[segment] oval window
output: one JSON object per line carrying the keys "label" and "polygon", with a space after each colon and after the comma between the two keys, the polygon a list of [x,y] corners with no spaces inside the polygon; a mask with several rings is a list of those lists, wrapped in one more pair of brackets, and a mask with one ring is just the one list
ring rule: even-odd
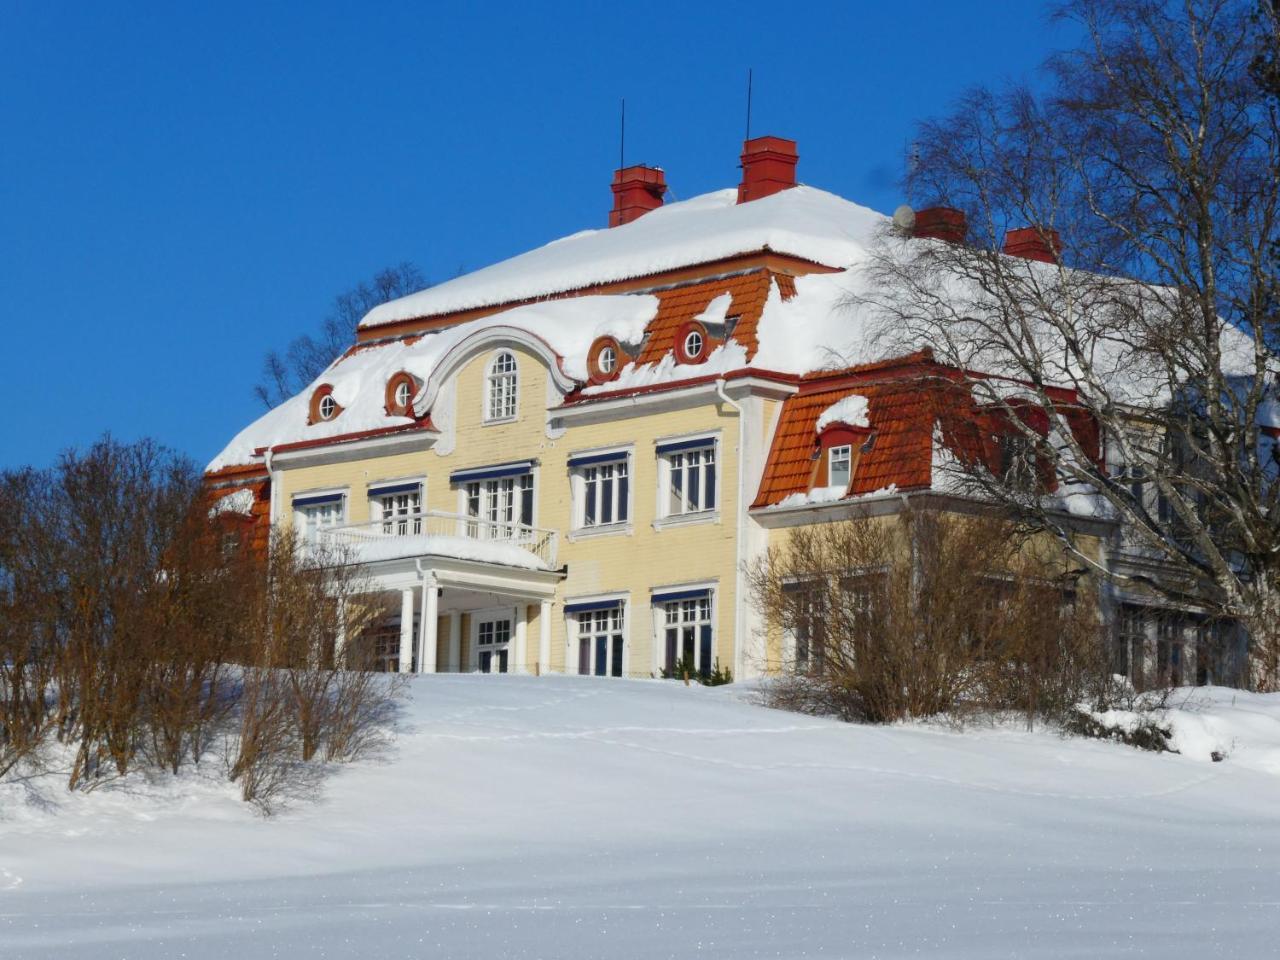
{"label": "oval window", "polygon": [[704,344],[703,338],[700,332],[696,330],[692,330],[686,336],[683,345],[683,351],[686,357],[690,360],[694,360],[698,358],[702,351]]}
{"label": "oval window", "polygon": [[394,397],[395,406],[400,410],[407,410],[411,397],[411,386],[408,380],[402,380],[395,386]]}
{"label": "oval window", "polygon": [[337,404],[331,395],[326,394],[320,400],[317,408],[320,418],[325,421],[333,419],[337,409]]}
{"label": "oval window", "polygon": [[615,349],[611,346],[605,346],[599,353],[597,362],[601,372],[607,374],[612,373],[616,365],[617,359]]}

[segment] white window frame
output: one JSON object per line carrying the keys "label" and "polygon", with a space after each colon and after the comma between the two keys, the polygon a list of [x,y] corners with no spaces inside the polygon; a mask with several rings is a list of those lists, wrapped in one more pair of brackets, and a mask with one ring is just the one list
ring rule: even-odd
{"label": "white window frame", "polygon": [[[679,442],[706,441],[699,446],[667,453],[657,451],[658,469],[656,520],[658,526],[718,518],[723,494],[723,486],[721,474],[721,455],[719,438],[713,434],[704,437],[668,438],[658,441],[658,447],[665,443]],[[705,502],[708,483],[714,487],[714,504],[709,507],[702,506],[696,510],[671,511],[672,481],[676,457],[680,462],[680,468],[687,478],[689,471],[688,456],[693,453],[702,453],[709,450],[711,454],[711,471],[706,470],[705,461],[698,463],[702,497]],[[689,498],[684,497],[685,504]]]}
{"label": "white window frame", "polygon": [[[371,528],[389,535],[414,535],[422,533],[422,515],[425,509],[426,495],[426,481],[421,478],[407,478],[400,481],[392,480],[380,481],[369,488],[367,492]],[[403,498],[407,500],[413,494],[379,494],[377,487],[385,487],[418,483],[417,502],[416,509],[402,509],[401,505],[394,505],[392,512],[388,514],[385,500]],[[403,520],[397,523],[396,516],[405,517],[413,517],[413,521]]]}
{"label": "white window frame", "polygon": [[316,410],[321,421],[330,421],[336,416],[337,408],[337,403],[331,393],[321,397],[317,404]]}
{"label": "white window frame", "polygon": [[[621,598],[600,598],[599,603],[613,602],[613,608],[569,613],[568,646],[566,653],[566,672],[581,675],[609,677],[627,677],[630,659],[629,614],[627,599]],[[605,673],[596,673],[598,643],[602,638],[605,642]],[[581,646],[584,639],[589,641],[587,668],[585,675],[581,669]],[[621,651],[615,650],[615,637],[621,637]]]}
{"label": "white window frame", "polygon": [[[345,525],[347,516],[348,492],[346,488],[338,490],[323,490],[299,492],[290,497],[294,529],[298,534],[300,540],[309,543],[315,543],[319,538],[315,535],[320,531]],[[292,502],[299,499],[337,495],[337,500],[330,503],[296,506]],[[336,514],[331,514],[328,522],[313,525],[311,518],[323,510],[336,506]]]}
{"label": "white window frame", "polygon": [[[412,396],[412,384],[407,380],[401,380],[396,386],[393,395],[393,401],[397,408],[401,409],[406,413],[411,413],[408,409]],[[401,397],[402,391],[404,396]]]}
{"label": "white window frame", "polygon": [[[484,394],[482,398],[483,412],[482,422],[487,424],[512,422],[518,418],[519,408],[519,363],[514,351],[505,348],[496,352],[489,361],[486,368]],[[498,370],[498,365],[509,357],[511,364],[510,370]],[[494,408],[500,403],[500,408]]]}
{"label": "white window frame", "polygon": [[[696,672],[707,673],[714,669],[718,643],[716,589],[708,589],[705,598],[652,602],[654,631],[654,646],[657,675],[661,676],[663,672],[673,668],[683,654],[683,630],[692,629],[694,667]],[[675,661],[671,661],[668,655],[667,636],[669,629],[677,629]],[[704,664],[702,652],[702,630],[704,626],[709,627],[709,648],[710,662]],[[656,595],[700,588],[665,588],[653,591]],[[703,617],[701,607],[704,602],[706,613]],[[675,610],[675,619],[671,620],[673,606]]]}
{"label": "white window frame", "polygon": [[[517,607],[505,606],[471,611],[470,618],[468,659],[471,672],[480,672],[480,624],[496,621],[507,621],[509,628],[507,639],[500,645],[495,643],[486,647],[492,652],[504,647],[507,652],[507,674],[517,672],[516,655],[517,618],[519,611]],[[498,672],[491,669],[490,673]]]}
{"label": "white window frame", "polygon": [[[466,519],[462,520],[463,534],[479,538],[502,539],[517,539],[525,529],[537,527],[537,511],[538,471],[534,469],[527,472],[508,476],[477,480],[457,480],[459,509],[457,514],[464,518],[474,517],[490,522],[482,527],[477,524],[474,532],[466,531]],[[523,495],[526,478],[529,486],[530,509],[528,523],[523,516]],[[507,503],[503,503],[504,496],[503,483],[511,481],[512,489]],[[497,523],[508,527],[506,536],[494,537]],[[477,488],[477,514],[472,514],[472,486]]]}
{"label": "white window frame", "polygon": [[[573,502],[572,528],[575,532],[587,534],[614,532],[630,528],[633,514],[634,469],[632,452],[629,448],[616,451],[601,451],[600,456],[616,454],[614,458],[607,461],[571,467],[570,485]],[[588,522],[587,507],[589,487],[594,483],[598,488],[595,499],[597,514],[601,513],[600,506],[600,493],[608,483],[612,505],[612,519],[607,522]],[[612,475],[607,478],[601,476],[601,471],[607,468]],[[625,472],[620,478],[617,469],[620,465]]]}
{"label": "white window frame", "polygon": [[605,346],[599,352],[597,359],[597,365],[601,373],[609,374],[613,372],[618,362],[617,351],[611,346]]}
{"label": "white window frame", "polygon": [[[847,489],[852,479],[852,445],[845,444],[829,448],[827,455],[827,481],[826,486],[831,487],[840,486]],[[838,453],[842,454],[842,458],[845,468],[845,476],[842,483],[837,483],[834,476],[837,457]]]}
{"label": "white window frame", "polygon": [[[696,358],[700,356],[705,346],[705,342],[701,333],[697,329],[688,331],[685,337],[682,346],[684,355],[689,358]],[[697,349],[690,349],[689,343],[696,340],[697,345]]]}

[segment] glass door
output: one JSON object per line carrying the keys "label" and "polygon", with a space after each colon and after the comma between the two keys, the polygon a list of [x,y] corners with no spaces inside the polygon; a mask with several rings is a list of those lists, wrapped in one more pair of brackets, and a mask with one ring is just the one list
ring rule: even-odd
{"label": "glass door", "polygon": [[478,620],[476,637],[477,651],[477,669],[483,673],[508,673],[510,643],[512,632],[512,620],[508,617],[485,617]]}

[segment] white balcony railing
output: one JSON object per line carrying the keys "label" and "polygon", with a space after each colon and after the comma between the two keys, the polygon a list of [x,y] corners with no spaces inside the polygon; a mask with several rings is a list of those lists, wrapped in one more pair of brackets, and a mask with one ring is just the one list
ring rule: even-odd
{"label": "white balcony railing", "polygon": [[513,522],[498,521],[437,511],[425,511],[357,524],[328,528],[320,531],[317,543],[321,546],[353,551],[356,559],[388,559],[392,557],[433,554],[525,567],[555,568],[558,545],[558,532]]}

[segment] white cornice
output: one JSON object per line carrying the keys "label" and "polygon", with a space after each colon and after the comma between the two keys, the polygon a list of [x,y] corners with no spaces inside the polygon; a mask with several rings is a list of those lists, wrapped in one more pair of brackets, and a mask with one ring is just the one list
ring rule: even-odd
{"label": "white cornice", "polygon": [[289,469],[358,460],[371,455],[387,455],[428,450],[439,436],[435,430],[414,430],[382,436],[346,441],[338,440],[319,446],[295,450],[275,451],[272,458],[274,469]]}
{"label": "white cornice", "polygon": [[[551,410],[551,417],[577,424],[594,423],[633,416],[642,416],[695,406],[717,398],[716,380],[711,380],[684,387],[675,387],[665,390],[651,390],[616,397],[588,398]],[[760,396],[773,399],[782,399],[796,393],[797,386],[754,377],[726,380],[725,390],[732,396]]]}

